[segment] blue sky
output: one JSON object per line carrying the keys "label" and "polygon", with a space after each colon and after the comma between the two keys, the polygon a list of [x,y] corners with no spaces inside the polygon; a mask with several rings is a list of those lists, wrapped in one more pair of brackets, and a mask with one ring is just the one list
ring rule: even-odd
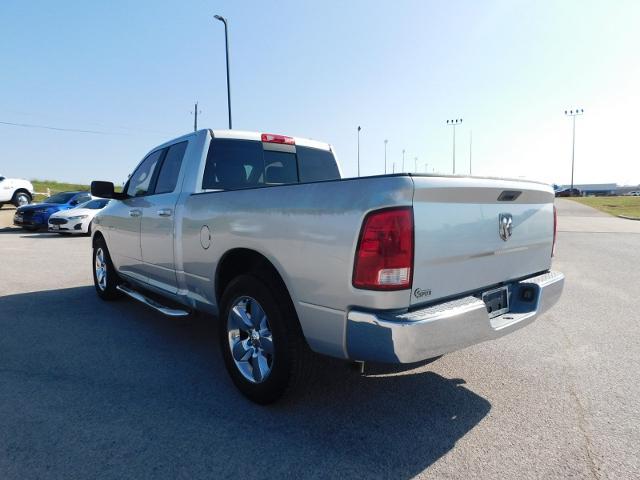
{"label": "blue sky", "polygon": [[0,171],[3,175],[76,181],[107,179],[120,183],[150,147],[192,130],[192,103],[200,101],[200,127],[227,128],[223,25],[212,18],[217,13],[229,18],[234,128],[305,136],[333,143],[348,177],[356,174],[356,127],[361,124],[361,174],[381,174],[384,169],[384,139],[388,139],[388,160],[399,169],[402,148],[407,151],[405,169],[413,171],[416,157],[419,171],[451,173],[451,131],[444,120],[463,117],[463,125],[457,129],[457,172],[469,172],[469,133],[473,130],[473,174],[521,177],[568,184],[571,170],[571,121],[563,115],[565,109],[584,107],[585,115],[577,119],[575,182],[640,183],[640,165],[636,113],[640,106],[640,1],[406,1],[238,2],[115,0],[108,2],[2,0],[0,7],[0,121],[103,132],[94,134],[0,125]]}

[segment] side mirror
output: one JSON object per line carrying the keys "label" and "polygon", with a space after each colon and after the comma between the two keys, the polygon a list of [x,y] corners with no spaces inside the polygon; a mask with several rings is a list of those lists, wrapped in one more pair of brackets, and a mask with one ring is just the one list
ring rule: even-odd
{"label": "side mirror", "polygon": [[101,198],[114,199],[122,199],[126,198],[126,194],[117,192],[115,192],[113,183],[104,181],[91,181],[91,195],[97,197]]}

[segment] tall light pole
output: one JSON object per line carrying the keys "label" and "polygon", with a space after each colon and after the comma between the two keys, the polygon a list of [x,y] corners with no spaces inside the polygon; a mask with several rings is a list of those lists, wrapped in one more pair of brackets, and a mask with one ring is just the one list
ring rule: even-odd
{"label": "tall light pole", "polygon": [[395,173],[395,162],[392,162],[392,173]]}
{"label": "tall light pole", "polygon": [[425,163],[425,173],[428,173],[428,163]]}
{"label": "tall light pole", "polygon": [[357,126],[357,159],[358,177],[360,177],[360,136],[361,126]]}
{"label": "tall light pole", "polygon": [[573,193],[574,183],[574,171],[575,149],[575,118],[579,115],[583,115],[584,111],[583,109],[577,109],[573,110],[565,111],[565,115],[572,117],[573,125],[572,148],[572,157],[571,178],[571,194]]}
{"label": "tall light pole", "polygon": [[418,157],[414,157],[414,169],[415,173],[418,173],[417,165],[418,159]]}
{"label": "tall light pole", "polygon": [[232,129],[232,119],[231,106],[230,83],[229,60],[228,26],[227,20],[223,17],[219,15],[215,15],[214,18],[220,21],[224,24],[225,34],[226,60],[227,91],[228,103],[228,119],[229,129]]}
{"label": "tall light pole", "polygon": [[405,151],[403,148],[402,153],[402,172],[400,173],[405,173]]}
{"label": "tall light pole", "polygon": [[386,138],[384,141],[384,148],[385,146],[384,153],[384,172],[386,175],[387,171],[387,145],[388,141]]}
{"label": "tall light pole", "polygon": [[194,111],[193,109],[194,117],[194,132],[197,131],[198,127],[198,114],[202,112],[198,109],[198,102],[196,101],[194,105]]}
{"label": "tall light pole", "polygon": [[455,132],[456,126],[462,123],[463,119],[461,117],[460,119],[448,120],[446,121],[447,125],[449,125],[453,127],[453,173],[455,176]]}

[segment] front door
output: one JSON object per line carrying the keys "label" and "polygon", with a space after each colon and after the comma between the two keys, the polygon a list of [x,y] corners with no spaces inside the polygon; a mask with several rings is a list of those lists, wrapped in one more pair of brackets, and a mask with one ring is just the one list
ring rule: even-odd
{"label": "front door", "polygon": [[108,241],[108,248],[114,263],[120,272],[140,281],[147,281],[142,269],[141,238],[141,222],[143,211],[148,202],[148,195],[153,185],[153,180],[156,175],[164,150],[158,150],[148,155],[135,170],[126,186],[126,192],[129,198],[115,203],[108,211],[104,218],[104,223],[107,227]]}

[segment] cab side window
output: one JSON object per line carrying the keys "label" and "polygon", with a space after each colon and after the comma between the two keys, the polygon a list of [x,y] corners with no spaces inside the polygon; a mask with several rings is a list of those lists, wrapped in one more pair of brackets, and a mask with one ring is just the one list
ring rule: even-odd
{"label": "cab side window", "polygon": [[138,197],[147,195],[153,186],[152,180],[156,173],[160,160],[166,149],[162,149],[151,153],[147,156],[135,171],[130,178],[126,192],[129,197]]}
{"label": "cab side window", "polygon": [[182,163],[188,142],[184,141],[170,146],[161,167],[154,193],[157,194],[173,192],[176,186]]}

